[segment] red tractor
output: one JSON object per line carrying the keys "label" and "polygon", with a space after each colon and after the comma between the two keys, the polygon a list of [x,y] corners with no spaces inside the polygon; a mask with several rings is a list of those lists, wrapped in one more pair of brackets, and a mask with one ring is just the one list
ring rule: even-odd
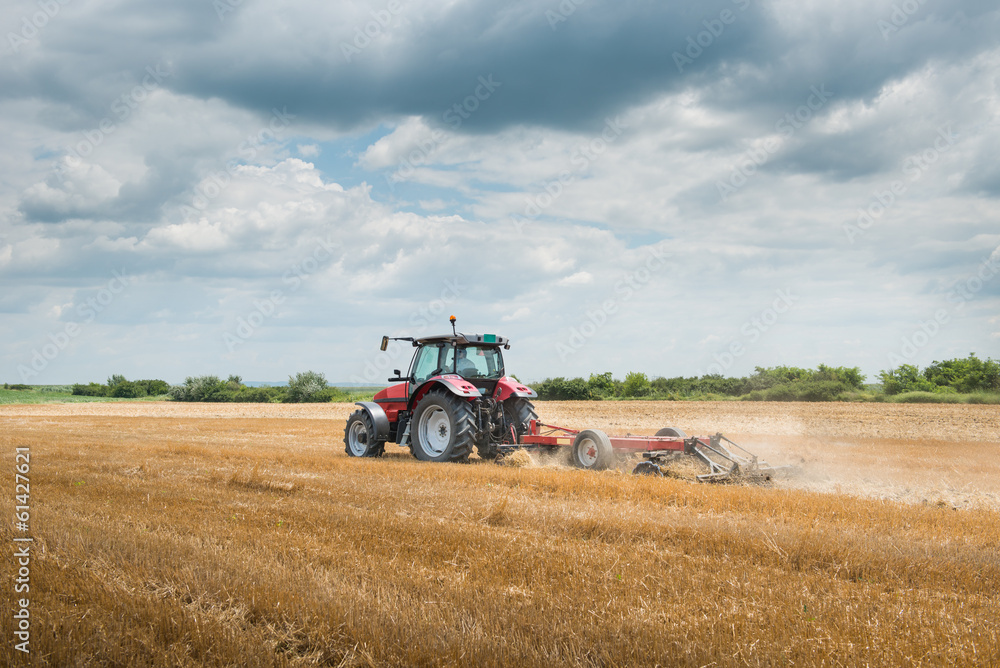
{"label": "red tractor", "polygon": [[[491,334],[464,334],[455,332],[455,318],[451,316],[453,333],[416,339],[409,337],[395,337],[390,340],[410,341],[416,349],[406,377],[397,370],[390,382],[402,381],[377,393],[372,402],[358,402],[360,408],[349,417],[345,430],[345,451],[353,457],[380,457],[387,442],[408,446],[417,459],[428,461],[465,461],[475,446],[481,459],[494,459],[505,449],[518,447],[521,437],[529,433],[537,415],[529,399],[538,396],[533,390],[505,374],[501,349],[509,349],[508,339]],[[380,350],[386,350],[390,337],[383,337]]]}

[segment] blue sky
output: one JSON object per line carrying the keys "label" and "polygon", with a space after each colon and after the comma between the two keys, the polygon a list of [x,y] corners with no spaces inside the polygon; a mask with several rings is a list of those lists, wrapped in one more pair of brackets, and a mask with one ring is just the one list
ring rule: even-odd
{"label": "blue sky", "polygon": [[880,369],[968,355],[1000,357],[1000,101],[1000,11],[993,2],[601,2],[594,0],[495,3],[398,1],[341,3],[208,0],[173,2],[16,2],[0,8],[0,114],[5,151],[0,156],[0,365],[6,382],[53,383],[101,381],[113,373],[178,382],[203,373],[274,381],[311,368],[339,381],[380,381],[409,362],[409,349],[378,352],[379,337],[443,332],[453,312],[461,329],[511,337],[508,368],[523,379],[641,370],[653,376],[750,373],[755,366],[859,365],[872,378]]}

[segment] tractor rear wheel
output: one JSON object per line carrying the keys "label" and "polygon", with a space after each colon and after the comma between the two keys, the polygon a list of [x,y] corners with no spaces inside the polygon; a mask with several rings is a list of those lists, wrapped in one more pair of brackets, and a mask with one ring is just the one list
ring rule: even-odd
{"label": "tractor rear wheel", "polygon": [[423,397],[418,404],[413,416],[413,432],[411,436],[411,451],[416,458],[425,461],[465,461],[471,453],[476,434],[474,413],[470,402],[441,391],[432,391]]}
{"label": "tractor rear wheel", "polygon": [[355,457],[380,457],[384,452],[385,442],[376,440],[376,432],[371,419],[366,411],[359,409],[350,416],[345,427],[345,451],[347,455]]}
{"label": "tractor rear wheel", "polygon": [[572,462],[577,468],[600,470],[611,468],[615,464],[616,459],[612,445],[609,438],[602,430],[583,430],[577,434],[572,447]]}

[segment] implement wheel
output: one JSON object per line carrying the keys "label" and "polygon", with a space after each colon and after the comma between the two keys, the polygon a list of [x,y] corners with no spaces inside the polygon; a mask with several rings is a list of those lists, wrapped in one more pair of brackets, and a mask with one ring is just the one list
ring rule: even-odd
{"label": "implement wheel", "polygon": [[601,430],[583,430],[577,434],[572,447],[572,461],[575,467],[586,469],[601,470],[612,468],[617,461],[609,437]]}
{"label": "implement wheel", "polygon": [[657,437],[675,437],[685,439],[687,438],[687,434],[683,430],[676,428],[671,427],[667,427],[659,430],[655,435]]}

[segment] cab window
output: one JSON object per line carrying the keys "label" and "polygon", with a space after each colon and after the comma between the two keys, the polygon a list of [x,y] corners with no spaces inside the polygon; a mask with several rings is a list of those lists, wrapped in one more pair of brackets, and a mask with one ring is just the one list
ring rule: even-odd
{"label": "cab window", "polygon": [[499,379],[502,375],[503,369],[501,357],[498,349],[494,347],[487,347],[470,346],[463,348],[459,348],[456,355],[455,372],[467,378]]}
{"label": "cab window", "polygon": [[436,345],[429,345],[421,348],[414,362],[412,375],[416,384],[422,383],[437,373],[442,373],[440,364],[439,363],[443,346],[440,344]]}

